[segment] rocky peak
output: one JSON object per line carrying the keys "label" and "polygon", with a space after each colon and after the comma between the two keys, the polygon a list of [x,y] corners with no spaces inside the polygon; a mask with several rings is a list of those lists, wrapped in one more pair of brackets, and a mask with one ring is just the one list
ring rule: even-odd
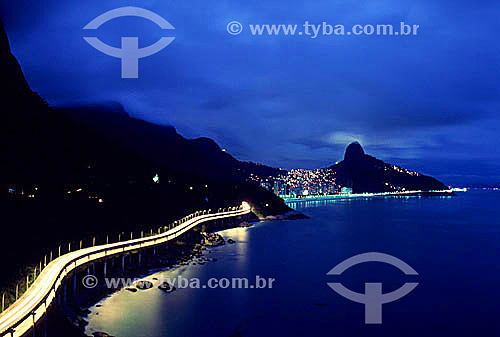
{"label": "rocky peak", "polygon": [[358,160],[363,158],[365,154],[365,153],[361,145],[357,142],[352,142],[354,143],[349,144],[345,151],[344,160],[347,161]]}

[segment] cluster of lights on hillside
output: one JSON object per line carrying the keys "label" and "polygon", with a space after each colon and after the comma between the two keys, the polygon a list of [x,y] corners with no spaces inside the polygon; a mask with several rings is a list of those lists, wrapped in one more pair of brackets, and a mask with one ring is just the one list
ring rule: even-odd
{"label": "cluster of lights on hillside", "polygon": [[284,174],[277,176],[262,177],[252,174],[250,175],[249,180],[260,185],[262,187],[271,191],[280,196],[320,195],[325,195],[337,193],[341,191],[341,187],[336,182],[335,173],[332,169],[325,168],[312,170],[300,169],[294,169],[289,171]]}
{"label": "cluster of lights on hillside", "polygon": [[391,169],[400,173],[408,174],[412,176],[419,176],[421,175],[417,172],[412,171],[399,167],[400,166],[386,164],[386,165],[384,168],[385,171],[390,170],[392,170]]}
{"label": "cluster of lights on hillside", "polygon": [[[253,182],[283,198],[315,196],[322,196],[338,194],[351,194],[353,189],[342,186],[338,183],[335,170],[327,168],[321,168],[312,170],[302,169],[293,169],[277,176],[273,176],[263,177],[252,174],[249,177],[249,181]],[[392,164],[386,164],[379,168],[397,174],[416,176],[421,176],[418,172],[411,171]],[[404,192],[408,190],[406,187],[394,185],[388,181],[384,183],[386,192]]]}

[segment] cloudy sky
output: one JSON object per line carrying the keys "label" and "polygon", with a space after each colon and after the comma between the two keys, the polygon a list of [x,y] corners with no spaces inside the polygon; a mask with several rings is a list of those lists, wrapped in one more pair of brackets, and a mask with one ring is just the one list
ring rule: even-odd
{"label": "cloudy sky", "polygon": [[[275,166],[313,168],[327,166],[342,158],[345,147],[350,141],[358,140],[367,152],[381,159],[437,176],[448,183],[500,182],[500,154],[497,143],[500,124],[499,105],[500,46],[497,35],[500,30],[500,3],[496,1],[374,0],[262,1],[186,0],[160,1],[144,0],[83,2],[52,0],[35,3],[27,0],[3,1],[0,14],[10,38],[14,54],[18,58],[30,85],[52,105],[117,101],[123,104],[132,116],[157,123],[173,125],[186,137],[209,136],[241,160],[251,160]],[[139,79],[120,79],[120,60],[97,51],[82,39],[90,33],[81,29],[96,16],[121,6],[139,6],[159,14],[174,26],[175,30],[162,31],[156,24],[142,18],[126,17],[109,21],[91,34],[109,45],[119,47],[123,36],[138,36],[140,48],[155,43],[161,36],[172,36],[176,39],[160,53],[139,60]],[[420,26],[417,36],[317,36],[252,36],[248,24],[301,24],[306,21],[315,24],[342,24],[348,27],[358,24],[393,24],[398,27],[401,21]],[[232,36],[225,28],[233,19],[243,24],[242,34]]]}

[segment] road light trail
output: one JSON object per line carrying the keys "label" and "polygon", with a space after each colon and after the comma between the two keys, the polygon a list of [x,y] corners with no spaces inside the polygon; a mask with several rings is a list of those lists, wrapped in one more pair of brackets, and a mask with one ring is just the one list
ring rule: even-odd
{"label": "road light trail", "polygon": [[144,238],[86,248],[60,256],[48,264],[28,290],[13,304],[0,315],[0,336],[20,337],[30,330],[45,313],[49,306],[55,298],[57,290],[66,276],[77,268],[94,261],[107,257],[161,244],[176,238],[201,223],[208,221],[243,215],[250,213],[252,209],[248,203],[244,202],[240,206],[224,212],[201,214],[194,217],[163,233]]}

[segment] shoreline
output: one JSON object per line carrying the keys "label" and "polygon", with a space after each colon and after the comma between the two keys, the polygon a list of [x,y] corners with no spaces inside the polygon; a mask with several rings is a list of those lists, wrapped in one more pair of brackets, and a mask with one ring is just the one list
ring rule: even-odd
{"label": "shoreline", "polygon": [[[153,264],[142,270],[139,266],[134,266],[127,274],[127,276],[133,276],[146,282],[153,280],[151,277],[159,272],[171,271],[184,266],[217,262],[217,259],[207,257],[211,254],[211,249],[217,247],[234,244],[231,239],[227,240],[217,233],[232,229],[253,227],[255,224],[269,221],[282,220],[290,220],[309,219],[309,217],[299,212],[293,210],[283,214],[258,217],[254,214],[254,218],[249,220],[216,228],[203,233],[197,232],[194,238],[184,242],[175,248],[173,255],[167,255],[173,252],[159,252]],[[93,296],[89,296],[82,301],[79,306],[69,307],[62,313],[70,325],[78,331],[77,337],[115,337],[103,331],[95,331],[90,333],[87,329],[89,321],[90,308],[98,304],[108,297],[124,289],[129,291],[138,292],[142,290],[138,287],[130,287],[123,286],[111,289],[103,288],[95,290]],[[208,236],[212,239],[207,240]]]}
{"label": "shoreline", "polygon": [[[159,272],[164,271],[174,270],[185,265],[197,264],[199,259],[204,257],[204,254],[210,253],[211,245],[204,243],[200,243],[199,239],[206,236],[200,236],[183,243],[172,257],[164,253],[159,253],[155,259],[156,264],[141,270],[141,266],[135,266],[127,273],[148,282],[148,278]],[[97,290],[98,293],[88,297],[85,302],[85,304],[78,307],[67,308],[65,312],[60,312],[56,315],[61,315],[75,330],[77,337],[115,337],[103,331],[95,331],[91,333],[87,329],[90,311],[89,309],[108,297],[128,287],[120,287],[113,289],[103,289]],[[263,217],[258,217],[254,215],[253,219],[235,224],[227,224],[226,226],[207,231],[206,234],[216,234],[222,231],[239,228],[246,228],[251,227],[258,223],[270,221],[287,220],[308,219],[311,218],[299,212],[293,210],[280,215],[270,215]],[[406,196],[431,195],[435,196],[440,195],[450,196],[455,194],[451,191],[427,192],[413,192],[393,194],[389,195],[385,194],[370,194],[369,197],[392,196]],[[354,198],[367,197],[366,193],[361,195],[354,195]],[[302,201],[314,201],[315,197],[306,199],[299,199]],[[224,243],[216,246],[221,246],[229,244],[224,238]],[[328,200],[323,197],[316,200]],[[203,264],[211,261],[204,260]],[[85,324],[76,324],[83,321]],[[334,199],[347,199],[337,197]],[[204,253],[201,256],[196,253]],[[164,263],[166,259],[170,262]],[[138,287],[136,291],[141,292]]]}
{"label": "shoreline", "polygon": [[425,191],[418,190],[414,191],[394,192],[361,193],[341,194],[326,195],[322,195],[306,196],[298,198],[296,197],[286,198],[282,198],[286,204],[298,202],[316,201],[325,200],[335,200],[356,199],[365,198],[388,197],[393,197],[404,196],[408,197],[421,196],[454,196],[456,195],[453,190],[431,191]]}
{"label": "shoreline", "polygon": [[[166,271],[197,263],[203,264],[209,262],[217,262],[217,260],[205,257],[211,253],[209,249],[233,243],[224,239],[217,233],[225,230],[239,228],[246,228],[254,226],[254,224],[265,220],[254,218],[255,219],[221,227],[208,231],[204,234],[197,232],[192,239],[177,243],[173,249],[158,252],[157,256],[151,257],[151,260],[146,262],[146,266],[136,265],[131,266],[128,270],[122,273],[118,272],[116,276],[141,279],[145,280],[160,271]],[[81,295],[72,303],[56,309],[53,316],[57,321],[51,329],[57,331],[62,327],[66,332],[71,331],[71,335],[77,337],[114,337],[104,332],[93,332],[90,336],[87,330],[89,309],[108,297],[124,289],[135,288],[134,292],[142,290],[138,287],[131,287],[121,286],[114,288],[108,288],[100,286]],[[207,240],[207,237],[212,237],[211,241]]]}

